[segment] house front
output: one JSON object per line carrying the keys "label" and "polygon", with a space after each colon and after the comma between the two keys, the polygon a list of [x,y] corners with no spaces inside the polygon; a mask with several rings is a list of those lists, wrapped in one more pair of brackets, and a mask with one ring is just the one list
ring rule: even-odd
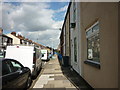
{"label": "house front", "polygon": [[11,40],[13,39],[9,37],[4,34],[3,33],[3,29],[0,28],[0,48],[4,48],[5,49],[7,45],[11,45],[13,40]]}
{"label": "house front", "polygon": [[8,45],[12,45],[12,43],[13,39],[9,37],[4,34],[3,35],[3,30],[4,29],[0,28],[0,56],[3,57],[4,51]]}
{"label": "house front", "polygon": [[80,25],[80,9],[79,2],[72,2],[70,6],[70,40],[71,40],[70,44],[70,48],[71,56],[70,54],[71,58],[71,65],[74,70],[81,75],[82,74],[82,70],[81,72],[82,69],[81,60],[81,53],[82,53],[80,49],[81,49],[81,35],[80,30],[81,32]]}
{"label": "house front", "polygon": [[[119,2],[76,2],[72,1],[74,2],[69,2],[72,4],[69,4],[69,15],[67,12],[66,16],[67,14],[69,18],[70,36],[69,35],[70,41],[69,46],[70,54],[71,60],[70,58],[71,63],[71,67],[91,86],[94,88],[118,88],[118,14],[119,16],[118,11],[119,11],[118,7],[120,7],[118,3]],[[61,53],[62,51],[63,55],[67,55],[66,48],[68,40],[68,34],[67,29],[69,32],[69,29],[65,26],[68,25],[67,19],[66,17],[63,25],[61,34],[60,38],[61,42]]]}
{"label": "house front", "polygon": [[7,34],[7,36],[12,38],[13,40],[13,45],[20,45],[21,43],[20,38],[17,37],[16,32],[11,32],[13,33]]}
{"label": "house front", "polygon": [[82,77],[94,88],[118,88],[118,3],[116,2],[91,2],[93,3],[85,2],[81,2],[80,5],[80,18],[81,24],[80,24],[82,32],[81,30],[81,34],[82,36],[81,41],[82,39],[81,44],[82,47],[80,51],[82,52],[81,55],[82,53],[81,57],[83,66],[83,75]]}

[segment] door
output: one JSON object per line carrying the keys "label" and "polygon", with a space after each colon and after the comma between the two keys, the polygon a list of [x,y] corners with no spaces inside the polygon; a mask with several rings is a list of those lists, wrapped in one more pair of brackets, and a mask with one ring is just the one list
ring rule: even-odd
{"label": "door", "polygon": [[3,88],[22,88],[26,81],[24,80],[28,80],[26,79],[27,75],[25,76],[24,72],[23,74],[21,70],[21,73],[20,70],[23,66],[17,62],[9,60],[7,60],[3,62],[2,65],[2,72],[3,76],[2,80]]}
{"label": "door", "polygon": [[[16,61],[9,60],[9,64],[12,72],[13,73],[13,77],[17,79],[15,80],[17,88],[23,88],[26,83],[28,77],[28,73],[23,70],[24,67],[18,62]],[[17,77],[16,78],[16,76],[17,76]]]}
{"label": "door", "polygon": [[5,61],[3,62],[2,63],[2,85],[3,87],[1,88],[17,88],[17,80],[18,74],[17,73],[13,73],[9,65],[9,62]]}
{"label": "door", "polygon": [[77,39],[78,38],[74,37],[74,51],[73,49],[74,54],[73,52],[74,58],[72,59],[74,59],[73,63],[73,67],[75,71],[79,73],[79,69],[78,56],[77,57],[78,54],[77,49],[78,51],[77,44]]}

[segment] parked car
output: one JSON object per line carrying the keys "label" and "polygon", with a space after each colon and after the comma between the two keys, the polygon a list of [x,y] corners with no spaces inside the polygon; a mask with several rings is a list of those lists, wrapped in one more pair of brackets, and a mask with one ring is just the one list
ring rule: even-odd
{"label": "parked car", "polygon": [[47,61],[48,59],[48,54],[49,56],[48,51],[49,50],[42,49],[41,52],[42,55],[41,60],[43,61]]}
{"label": "parked car", "polygon": [[16,45],[18,46],[7,46],[5,58],[9,58],[18,60],[18,61],[24,65],[25,67],[29,67],[30,68],[32,77],[35,77],[32,79],[36,78],[39,72],[42,67],[41,54],[40,49],[36,47],[32,46],[20,46]]}
{"label": "parked car", "polygon": [[48,57],[49,61],[51,57],[52,59],[52,54],[50,53],[49,52]]}
{"label": "parked car", "polygon": [[11,59],[7,59],[3,58],[5,59],[0,59],[0,63],[2,64],[2,75],[0,77],[0,81],[2,81],[2,88],[3,90],[7,88],[15,88],[17,90],[17,88],[29,88],[31,84],[32,80],[31,79],[31,73],[29,68],[28,67],[24,67],[21,63],[16,60]]}

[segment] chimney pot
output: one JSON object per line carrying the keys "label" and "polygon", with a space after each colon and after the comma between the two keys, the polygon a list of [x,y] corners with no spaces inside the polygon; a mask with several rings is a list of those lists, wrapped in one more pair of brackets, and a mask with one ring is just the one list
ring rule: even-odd
{"label": "chimney pot", "polygon": [[15,36],[16,36],[16,32],[12,32],[11,34]]}

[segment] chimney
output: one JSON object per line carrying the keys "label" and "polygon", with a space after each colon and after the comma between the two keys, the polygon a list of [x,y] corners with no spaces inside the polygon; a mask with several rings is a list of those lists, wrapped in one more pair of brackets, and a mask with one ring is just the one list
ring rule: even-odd
{"label": "chimney", "polygon": [[0,29],[0,35],[4,34],[3,33],[3,29],[1,27]]}
{"label": "chimney", "polygon": [[15,36],[16,36],[16,32],[12,32],[11,34]]}
{"label": "chimney", "polygon": [[19,34],[16,36],[19,38],[23,37]]}

